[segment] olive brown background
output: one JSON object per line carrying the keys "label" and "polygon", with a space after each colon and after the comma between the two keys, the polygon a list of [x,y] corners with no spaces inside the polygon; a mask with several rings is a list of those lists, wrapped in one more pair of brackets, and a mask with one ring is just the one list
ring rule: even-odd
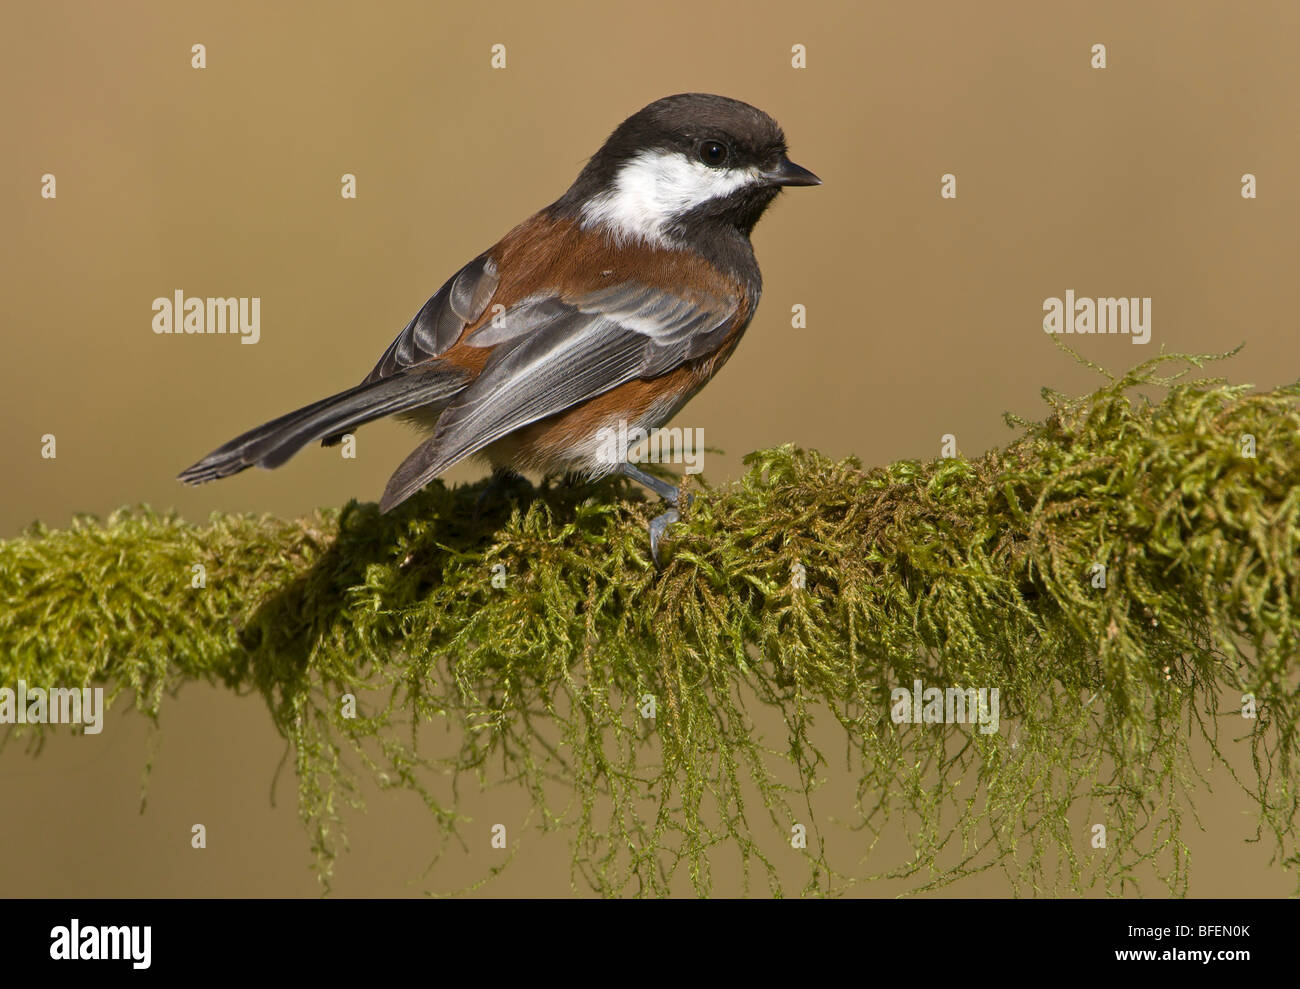
{"label": "olive brown background", "polygon": [[[416,438],[404,425],[386,421],[360,430],[355,461],[311,446],[286,466],[191,490],[174,481],[175,472],[242,430],[358,381],[407,320],[454,269],[560,194],[619,120],[655,98],[682,91],[718,92],[761,106],[785,126],[793,159],[820,174],[824,187],[786,191],[754,233],[765,297],[738,353],[675,422],[705,430],[707,478],[716,485],[739,475],[746,451],[789,442],[870,463],[937,456],[945,432],[970,456],[1010,438],[1001,413],[1040,414],[1042,385],[1080,393],[1098,381],[1057,349],[1041,329],[1043,299],[1064,294],[1152,297],[1153,341],[1070,338],[1089,357],[1117,371],[1159,352],[1244,350],[1221,373],[1266,387],[1300,378],[1294,299],[1300,144],[1300,5],[1293,2],[891,3],[762,2],[546,3],[60,3],[7,0],[0,42],[4,151],[0,158],[4,387],[0,395],[0,537],[141,501],[200,521],[212,510],[298,514],[353,498],[373,500]],[[259,700],[193,685],[165,704],[157,737],[126,702],[111,711],[100,736],[56,735],[36,758],[11,743],[0,757],[0,895],[316,895],[289,767],[272,787],[284,748]],[[427,817],[415,797],[369,792],[367,812],[350,816],[352,849],[339,860],[335,888],[342,895],[401,895],[460,886],[496,862],[485,841],[421,876],[430,848]],[[1193,895],[1285,895],[1293,885],[1252,837],[1249,806],[1221,772],[1198,804],[1204,831],[1188,823]],[[151,301],[180,289],[191,295],[261,297],[261,341],[153,334]],[[566,895],[570,889],[565,837],[517,831],[519,857],[484,893]],[[465,802],[476,822],[522,821],[525,796],[500,787]],[[965,896],[1008,892],[996,873],[952,887]],[[141,770],[156,745],[147,809],[140,811]],[[207,850],[189,848],[192,823],[208,826]],[[358,199],[340,198],[342,174],[357,175]],[[957,199],[939,197],[942,174],[957,176]],[[57,460],[39,456],[44,433],[57,435]],[[1242,174],[1257,175],[1258,199],[1241,197]],[[717,871],[719,893],[739,889],[725,864]],[[42,174],[57,176],[57,199],[40,197]],[[206,45],[207,68],[191,68],[191,45]],[[1107,68],[1090,67],[1092,45],[1106,45]],[[807,306],[807,328],[791,328],[792,306]],[[507,68],[490,67],[494,44],[506,45]],[[807,46],[807,68],[791,67],[793,45]],[[461,465],[447,479],[474,480],[480,469]]]}

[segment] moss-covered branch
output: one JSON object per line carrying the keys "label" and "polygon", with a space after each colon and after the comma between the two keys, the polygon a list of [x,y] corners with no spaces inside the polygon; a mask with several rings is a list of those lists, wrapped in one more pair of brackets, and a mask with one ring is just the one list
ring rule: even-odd
{"label": "moss-covered branch", "polygon": [[[1082,399],[1044,391],[1051,415],[1038,424],[1008,417],[1021,438],[980,458],[898,463],[871,471],[789,447],[753,454],[739,483],[703,492],[666,542],[665,569],[650,565],[644,521],[655,510],[618,481],[590,488],[548,484],[478,512],[479,486],[429,489],[391,517],[357,502],[298,521],[216,515],[200,527],[141,508],[0,542],[0,683],[106,684],[155,716],[172,686],[197,678],[260,691],[295,753],[301,810],[326,880],[360,775],[421,793],[444,840],[460,826],[454,799],[438,783],[470,774],[511,781],[530,793],[539,827],[565,829],[572,839],[575,885],[608,894],[668,891],[685,874],[699,892],[710,889],[710,857],[727,845],[774,890],[790,856],[804,857],[808,891],[833,891],[868,876],[907,876],[913,889],[1000,867],[1017,892],[1100,886],[1118,892],[1152,869],[1175,893],[1186,890],[1185,815],[1208,767],[1191,763],[1194,743],[1235,767],[1248,749],[1255,771],[1233,776],[1258,806],[1259,830],[1286,869],[1296,866],[1297,647],[1300,624],[1300,385],[1257,394],[1218,381],[1158,378],[1163,368],[1201,366],[1206,358],[1158,357]],[[924,685],[999,688],[1002,725],[993,735],[956,724],[894,724],[891,690]],[[854,820],[835,822],[818,810],[819,782],[832,770],[857,781]],[[888,821],[906,832],[913,854],[898,862],[866,855]],[[754,722],[784,724],[782,737],[755,737]],[[793,824],[809,828],[807,851],[791,850]],[[1107,849],[1091,847],[1092,823],[1107,825]],[[1242,718],[1242,694],[1252,694],[1259,717]],[[206,587],[192,587],[194,563],[206,568]],[[643,697],[654,695],[656,718],[642,718]],[[358,697],[356,718],[345,715],[343,695]]]}

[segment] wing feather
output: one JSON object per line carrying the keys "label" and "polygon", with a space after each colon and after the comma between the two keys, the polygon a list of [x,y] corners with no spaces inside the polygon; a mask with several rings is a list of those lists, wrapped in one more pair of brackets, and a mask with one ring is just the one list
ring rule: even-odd
{"label": "wing feather", "polygon": [[495,332],[491,323],[471,334],[466,343],[492,342],[496,346],[480,374],[443,413],[434,436],[414,451],[392,477],[380,505],[385,511],[399,503],[451,465],[517,429],[576,405],[633,379],[657,377],[693,359],[715,352],[732,331],[738,301],[701,296],[689,298],[637,283],[622,283],[570,300],[530,298],[504,313]]}
{"label": "wing feather", "polygon": [[499,272],[493,259],[486,252],[467,264],[439,289],[392,342],[364,382],[370,382],[391,376],[439,357],[458,340],[466,326],[479,319],[499,284]]}

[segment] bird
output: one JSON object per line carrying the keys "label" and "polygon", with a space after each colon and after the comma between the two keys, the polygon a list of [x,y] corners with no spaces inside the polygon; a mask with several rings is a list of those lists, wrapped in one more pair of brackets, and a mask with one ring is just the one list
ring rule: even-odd
{"label": "bird", "polygon": [[663,530],[680,519],[681,489],[628,463],[627,450],[611,452],[606,438],[646,432],[667,422],[725,365],[754,316],[763,286],[750,232],[784,188],[821,185],[816,174],[790,160],[784,132],[772,117],[748,103],[714,94],[682,93],[654,101],[620,123],[560,198],[525,220],[451,276],[404,327],[361,383],[242,433],[178,474],[191,486],[232,475],[251,467],[276,468],[311,441],[332,446],[356,426],[394,414],[427,434],[391,475],[380,500],[380,512],[390,512],[455,463],[471,456],[487,461],[497,477],[534,470],[594,480],[618,471],[653,491],[671,506],[648,524],[651,555],[657,567]]}

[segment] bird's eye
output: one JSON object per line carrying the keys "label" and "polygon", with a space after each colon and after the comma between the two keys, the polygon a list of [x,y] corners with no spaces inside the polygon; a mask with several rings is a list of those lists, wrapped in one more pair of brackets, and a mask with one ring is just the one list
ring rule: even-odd
{"label": "bird's eye", "polygon": [[716,141],[705,141],[700,145],[698,153],[700,159],[703,163],[712,167],[719,167],[726,162],[728,155],[728,149],[723,143]]}

